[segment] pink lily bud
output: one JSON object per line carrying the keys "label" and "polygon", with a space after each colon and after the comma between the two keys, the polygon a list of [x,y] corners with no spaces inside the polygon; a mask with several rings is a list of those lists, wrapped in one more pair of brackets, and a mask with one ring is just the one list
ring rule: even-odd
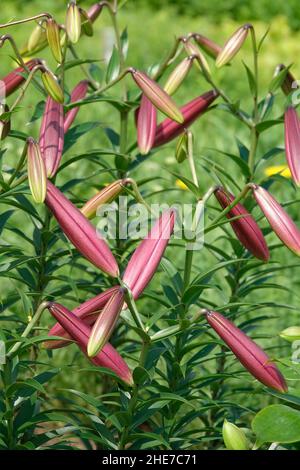
{"label": "pink lily bud", "polygon": [[194,99],[182,107],[181,111],[184,117],[184,120],[182,124],[179,124],[168,118],[163,121],[156,129],[156,134],[154,143],[154,147],[158,147],[167,143],[174,139],[184,132],[184,130],[192,124],[198,117],[204,113],[212,102],[218,97],[218,93],[214,90],[211,90]]}
{"label": "pink lily bud", "polygon": [[123,276],[123,281],[130,289],[134,298],[138,298],[141,293],[149,283],[155,273],[168,243],[174,228],[176,214],[173,208],[169,210],[165,211],[155,224],[144,240],[140,244],[131,257]]}
{"label": "pink lily bud", "polygon": [[164,89],[169,95],[173,95],[179,87],[184,80],[191,68],[193,64],[194,56],[192,55],[188,57],[187,57],[180,62],[170,75],[164,87]]}
{"label": "pink lily bud", "polygon": [[213,58],[216,58],[220,52],[222,48],[217,44],[213,41],[206,37],[200,34],[196,33],[197,34],[193,34],[193,36],[198,45],[208,54]]}
{"label": "pink lily bud", "polygon": [[139,71],[135,69],[131,69],[131,73],[134,80],[138,86],[155,107],[171,119],[179,123],[183,123],[183,117],[181,112],[175,103],[169,95],[153,80],[144,73]]}
{"label": "pink lily bud", "polygon": [[95,217],[97,210],[101,205],[106,204],[111,202],[121,193],[125,186],[129,183],[128,179],[121,179],[123,180],[118,180],[108,185],[94,196],[88,201],[84,205],[80,210],[83,215],[89,219]]}
{"label": "pink lily bud", "polygon": [[103,8],[104,4],[100,2],[98,2],[90,7],[87,12],[87,14],[92,23],[94,23],[101,13]]}
{"label": "pink lily bud", "polygon": [[[111,297],[119,288],[119,286],[113,286],[105,291],[77,306],[72,312],[75,316],[83,321],[86,325],[92,326],[95,322],[103,309]],[[70,337],[59,323],[56,323],[50,330],[48,334],[50,336],[57,336],[65,338],[65,340],[46,341],[43,346],[48,349],[55,349],[67,346],[70,342]]]}
{"label": "pink lily bud", "polygon": [[286,246],[297,255],[300,256],[300,232],[298,228],[282,207],[271,195],[267,190],[260,186],[252,184],[252,188],[254,196],[260,208],[267,219],[274,232],[283,243]]}
{"label": "pink lily bud", "polygon": [[44,159],[48,178],[49,177],[53,177],[58,169],[62,155],[64,143],[64,124],[63,105],[55,101],[50,97],[48,97],[46,103],[41,125],[39,142],[43,159]]}
{"label": "pink lily bud", "polygon": [[31,192],[33,198],[36,203],[40,203],[44,202],[46,196],[47,182],[46,170],[44,161],[42,157],[39,145],[31,138],[27,139],[28,148],[27,152],[28,164],[28,179]]}
{"label": "pink lily bud", "polygon": [[233,34],[227,41],[221,50],[217,57],[216,62],[216,67],[220,68],[230,62],[235,56],[241,48],[245,41],[247,37],[249,30],[254,27],[250,24],[246,24],[236,30]]}
{"label": "pink lily bud", "polygon": [[112,334],[118,319],[121,311],[124,304],[124,288],[119,288],[111,297],[108,301],[95,323],[91,331],[87,348],[87,352],[89,357],[93,357],[97,355],[101,351],[104,346],[109,340]]}
{"label": "pink lily bud", "polygon": [[95,228],[77,208],[48,180],[47,187],[47,193],[45,202],[55,217],[64,233],[81,254],[93,264],[104,272],[113,277],[117,277],[119,273],[119,269],[116,261],[106,242],[100,237]]}
{"label": "pink lily bud", "polygon": [[281,392],[287,392],[287,385],[284,378],[281,373],[265,352],[251,339],[243,332],[239,329],[230,321],[217,312],[207,310],[205,313],[207,321],[226,344],[241,363],[256,379],[265,385]]}
{"label": "pink lily bud", "polygon": [[[71,312],[62,305],[53,302],[49,304],[48,308],[50,312],[63,328],[78,345],[85,355],[87,355],[87,346],[91,331],[90,327],[84,323]],[[115,349],[110,344],[106,344],[98,355],[91,359],[92,363],[98,366],[107,368],[111,370],[121,378],[125,382],[129,385],[133,385],[132,375],[130,370],[125,362]]]}
{"label": "pink lily bud", "polygon": [[[251,252],[256,257],[265,261],[269,261],[269,251],[263,235],[259,227],[251,215],[240,202],[225,215],[229,219],[239,216],[243,216],[238,219],[230,222],[233,229],[237,237],[245,248]],[[218,187],[214,193],[223,210],[227,207],[234,201],[235,197],[231,194],[226,192],[224,188]]]}
{"label": "pink lily bud", "polygon": [[[89,83],[88,80],[81,80],[75,87],[72,91],[71,93],[70,102],[71,103],[84,99],[87,93]],[[64,120],[64,133],[66,133],[71,126],[75,119],[80,108],[79,106],[69,110],[65,115]]]}
{"label": "pink lily bud", "polygon": [[[22,67],[18,67],[7,75],[1,79],[1,80],[4,85],[4,90],[1,92],[7,97],[17,90],[22,83],[27,79],[23,77],[25,73],[26,75],[26,70]],[[40,64],[40,59],[33,59],[25,63],[26,67],[31,71],[34,67]]]}
{"label": "pink lily bud", "polygon": [[285,146],[287,162],[291,172],[293,179],[298,186],[300,186],[300,121],[296,111],[291,105],[286,110],[284,119],[285,127]]}
{"label": "pink lily bud", "polygon": [[152,147],[155,139],[156,128],[157,124],[157,111],[155,107],[145,94],[143,94],[138,112],[137,119],[137,138],[138,144],[141,154],[145,155],[148,154]]}

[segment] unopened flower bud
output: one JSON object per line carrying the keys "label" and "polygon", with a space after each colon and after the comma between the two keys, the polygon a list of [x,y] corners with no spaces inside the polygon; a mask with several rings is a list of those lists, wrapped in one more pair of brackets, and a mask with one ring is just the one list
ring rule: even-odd
{"label": "unopened flower bud", "polygon": [[58,63],[62,63],[62,53],[60,41],[60,34],[59,27],[57,23],[53,18],[49,18],[46,23],[46,31],[48,43],[52,53],[55,59]]}
{"label": "unopened flower bud", "polygon": [[45,30],[41,25],[42,24],[37,24],[29,37],[27,45],[28,52],[31,53],[34,51],[38,50],[40,47],[44,46],[47,39],[46,31]]}
{"label": "unopened flower bud", "polygon": [[46,197],[47,181],[45,164],[41,154],[40,148],[38,143],[31,138],[29,138],[27,142],[28,144],[27,159],[28,157],[28,179],[31,192],[33,198],[36,203],[43,203]]}
{"label": "unopened flower bud", "polygon": [[45,89],[49,95],[50,96],[51,96],[53,100],[59,103],[63,103],[64,101],[64,95],[63,91],[59,85],[57,77],[51,72],[47,70],[47,71],[43,72],[42,75],[42,79]]}
{"label": "unopened flower bud", "polygon": [[164,90],[170,95],[174,94],[184,80],[192,66],[194,56],[190,56],[190,57],[185,58],[173,71],[170,75],[164,87]]}
{"label": "unopened flower bud", "polygon": [[225,445],[228,450],[249,450],[249,445],[246,436],[242,429],[238,428],[237,426],[230,422],[225,419],[223,425],[222,432],[223,438]]}
{"label": "unopened flower bud", "polygon": [[216,67],[220,68],[230,62],[235,56],[241,48],[245,41],[247,37],[249,30],[254,27],[250,24],[246,24],[236,30],[234,33],[227,41],[221,50],[216,60]]}
{"label": "unopened flower bud", "polygon": [[195,56],[197,59],[196,65],[197,64],[199,69],[203,72],[203,70],[206,74],[210,75],[210,68],[208,63],[205,57],[197,46],[197,45],[191,42],[191,39],[187,39],[183,42],[185,49],[190,56]]}
{"label": "unopened flower bud", "polygon": [[293,326],[287,328],[280,333],[279,336],[287,341],[291,342],[298,341],[300,340],[300,326]]}
{"label": "unopened flower bud", "polygon": [[67,9],[66,20],[66,29],[68,37],[71,43],[76,44],[78,41],[80,37],[81,31],[81,17],[79,9],[75,1],[72,0],[69,4]]}
{"label": "unopened flower bud", "polygon": [[179,139],[176,146],[175,156],[178,163],[182,163],[188,156],[188,136],[186,132],[184,132],[179,138]]}
{"label": "unopened flower bud", "polygon": [[217,44],[213,41],[200,34],[193,34],[193,36],[198,45],[209,55],[213,58],[216,58],[220,52],[222,48]]}
{"label": "unopened flower bud", "polygon": [[105,204],[111,203],[122,191],[127,183],[127,179],[118,180],[108,185],[94,196],[88,201],[84,205],[80,210],[82,214],[89,219],[91,219],[96,216],[98,208]]}

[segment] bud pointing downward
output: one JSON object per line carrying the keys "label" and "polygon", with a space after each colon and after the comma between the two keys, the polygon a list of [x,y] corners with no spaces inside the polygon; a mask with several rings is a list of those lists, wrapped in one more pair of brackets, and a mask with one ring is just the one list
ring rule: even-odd
{"label": "bud pointing downward", "polygon": [[138,111],[137,120],[137,138],[138,144],[141,154],[145,155],[149,153],[149,152],[153,146],[154,141],[156,132],[157,120],[157,111],[155,107],[145,94],[142,94],[141,104]]}
{"label": "bud pointing downward", "polygon": [[282,207],[271,195],[267,190],[257,185],[252,185],[253,194],[260,208],[267,219],[274,232],[283,243],[285,245],[298,256],[300,256],[300,232],[298,228]]}
{"label": "bud pointing downward", "polygon": [[239,428],[225,419],[223,425],[222,432],[223,438],[225,445],[228,450],[249,450],[249,445],[247,439],[244,432]]}
{"label": "bud pointing downward", "polygon": [[[0,80],[1,87],[0,90],[1,94],[7,97],[11,94],[18,89],[18,87],[27,79],[23,76],[26,74],[26,70],[22,67],[18,67]],[[32,59],[32,60],[25,62],[26,67],[31,71],[34,67],[40,64],[40,59]],[[2,91],[2,85],[5,88]]]}
{"label": "bud pointing downward", "polygon": [[[72,91],[71,93],[70,102],[71,103],[84,99],[87,93],[89,83],[88,80],[81,80],[75,87]],[[64,133],[66,133],[71,126],[75,119],[80,108],[79,106],[71,109],[65,114],[64,121]]]}
{"label": "bud pointing downward", "polygon": [[240,49],[244,43],[248,35],[249,29],[254,27],[250,24],[246,24],[241,27],[230,37],[221,50],[217,57],[216,62],[216,67],[220,68],[225,65],[233,59]]}
{"label": "bud pointing downward", "polygon": [[[238,219],[230,222],[235,234],[242,244],[245,247],[256,257],[265,261],[269,261],[269,251],[263,235],[259,227],[251,215],[241,203],[237,203],[226,215],[228,219],[240,216],[242,216]],[[215,195],[222,208],[226,208],[234,201],[235,197],[231,194],[226,192],[223,188],[220,187],[215,190]]]}
{"label": "bud pointing downward", "polygon": [[27,153],[28,163],[28,177],[30,189],[34,200],[36,203],[40,203],[44,202],[46,195],[47,181],[45,164],[41,154],[40,148],[38,144],[31,138],[27,139],[28,149]]}
{"label": "bud pointing downward", "polygon": [[[52,302],[48,308],[50,312],[63,328],[78,345],[85,355],[87,354],[87,348],[88,340],[91,331],[89,326],[86,325],[71,312],[62,305]],[[98,355],[91,360],[95,365],[107,368],[114,372],[125,382],[130,385],[133,385],[132,375],[130,370],[125,362],[115,349],[110,344],[106,344]]]}
{"label": "bud pointing downward", "polygon": [[114,257],[107,244],[97,233],[95,228],[75,206],[48,180],[47,187],[47,193],[45,202],[57,220],[61,228],[65,234],[82,255],[88,259],[93,264],[104,272],[113,277],[117,277],[119,273],[118,266]]}
{"label": "bud pointing downward", "polygon": [[203,72],[203,68],[208,75],[210,75],[210,68],[208,63],[205,57],[200,50],[196,45],[192,43],[190,38],[184,40],[184,46],[187,52],[190,56],[195,56],[197,59],[197,64],[199,69]]}
{"label": "bud pointing downward", "polygon": [[64,144],[64,125],[63,106],[55,101],[50,97],[48,97],[46,103],[40,130],[40,135],[39,142],[43,159],[44,159],[46,168],[47,176],[52,177],[55,175],[60,163]]}
{"label": "bud pointing downward", "polygon": [[39,24],[37,24],[30,36],[27,44],[28,52],[31,53],[36,50],[40,47],[44,45],[46,40],[46,32],[43,27]]}
{"label": "bud pointing downward", "polygon": [[71,43],[76,44],[78,41],[80,37],[81,31],[81,17],[79,9],[75,1],[71,1],[68,6],[67,10],[66,19],[66,29],[68,37],[71,42]]}
{"label": "bud pointing downward", "polygon": [[285,127],[285,146],[287,162],[291,172],[293,179],[298,186],[300,186],[300,121],[296,111],[291,105],[286,110],[284,119]]}
{"label": "bud pointing downward", "polygon": [[59,27],[57,23],[53,18],[49,18],[46,23],[46,31],[48,43],[52,53],[55,59],[58,63],[62,63],[62,54],[60,42],[60,36]]}
{"label": "bud pointing downward", "polygon": [[55,101],[59,103],[63,103],[64,101],[64,95],[63,91],[60,86],[57,78],[53,73],[48,70],[42,73],[42,79],[45,89],[51,98]]}
{"label": "bud pointing downward", "polygon": [[96,215],[98,207],[105,204],[112,202],[121,192],[128,183],[127,178],[122,180],[118,180],[108,185],[88,201],[86,203],[80,210],[82,214],[89,219],[92,219]]}
{"label": "bud pointing downward", "polygon": [[143,92],[146,96],[153,104],[159,110],[173,120],[181,123],[183,122],[183,118],[182,114],[170,96],[154,81],[150,78],[144,73],[134,69],[132,69],[131,72],[133,78],[138,86]]}
{"label": "bud pointing downward", "polygon": [[124,303],[124,289],[120,288],[111,296],[98,318],[93,327],[91,331],[87,348],[87,352],[89,357],[95,357],[103,347],[108,341],[114,329],[118,319]]}
{"label": "bud pointing downward", "polygon": [[164,87],[164,90],[170,95],[174,94],[181,84],[187,75],[192,66],[193,62],[194,56],[190,56],[190,57],[185,58],[173,71],[170,75]]}
{"label": "bud pointing downward", "polygon": [[94,23],[101,13],[104,6],[103,2],[98,2],[90,7],[87,12],[87,14],[92,23]]}
{"label": "bud pointing downward", "polygon": [[205,313],[207,320],[210,325],[222,339],[245,368],[259,381],[265,385],[281,392],[287,392],[287,386],[284,378],[274,363],[272,363],[266,353],[251,339],[230,321],[217,312],[207,310]]}
{"label": "bud pointing downward", "polygon": [[198,34],[193,34],[194,39],[203,50],[212,57],[216,58],[220,52],[222,48],[217,44],[211,40],[202,35],[197,33]]}

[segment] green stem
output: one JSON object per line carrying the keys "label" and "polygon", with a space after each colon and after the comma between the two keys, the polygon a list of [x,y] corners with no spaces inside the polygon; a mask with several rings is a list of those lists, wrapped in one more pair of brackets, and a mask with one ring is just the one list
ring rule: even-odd
{"label": "green stem", "polygon": [[0,29],[5,28],[12,26],[29,22],[36,20],[40,18],[53,18],[51,17],[53,16],[48,13],[41,13],[41,14],[21,20],[19,20],[4,24],[0,24]]}
{"label": "green stem", "polygon": [[183,293],[188,286],[190,281],[192,265],[194,251],[192,250],[186,249],[185,254],[184,276],[183,283]]}
{"label": "green stem", "polygon": [[27,150],[28,146],[26,141],[21,156],[16,168],[15,169],[8,181],[8,186],[11,187],[11,185],[22,168],[24,164],[25,158],[26,160]]}

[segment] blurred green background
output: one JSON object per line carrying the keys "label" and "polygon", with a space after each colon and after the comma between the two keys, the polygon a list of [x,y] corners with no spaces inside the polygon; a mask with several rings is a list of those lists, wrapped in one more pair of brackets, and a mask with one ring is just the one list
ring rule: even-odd
{"label": "blurred green background", "polygon": [[[271,2],[267,0],[244,1],[238,0],[213,0],[202,2],[196,0],[170,1],[129,0],[119,14],[121,29],[128,28],[129,46],[128,65],[145,70],[162,59],[171,47],[175,36],[196,32],[203,34],[222,44],[234,30],[244,22],[253,21],[259,39],[270,28],[259,57],[260,98],[265,97],[277,63],[293,64],[292,71],[296,78],[300,76],[300,19],[299,2],[295,0],[275,0]],[[237,154],[237,140],[249,147],[249,131],[225,111],[217,110],[206,115],[193,126],[195,141],[195,154],[200,186],[203,192],[214,182],[202,169],[201,156],[210,158],[212,165],[219,164],[226,167],[238,183],[242,184],[238,167],[211,148]],[[174,143],[162,149],[136,171],[132,176],[138,180],[148,174],[157,175],[157,182],[147,189],[148,193],[168,187],[174,189],[167,196],[163,193],[163,198],[173,202],[185,199],[191,201],[191,195],[176,187],[174,177],[166,171],[162,173],[162,167],[189,175],[189,169],[185,162],[179,169],[174,157]],[[108,105],[97,103],[81,109],[76,122],[99,121],[101,125],[82,138],[65,158],[84,151],[109,146],[103,127],[111,127],[118,131],[117,112]],[[243,109],[250,112],[251,100],[247,79],[242,60],[252,67],[251,44],[249,39],[235,60],[233,65],[214,72],[217,80],[234,102],[240,100]],[[17,1],[1,0],[0,18],[2,23],[46,11],[54,15],[58,21],[63,21],[67,2],[59,0],[37,0]],[[104,69],[103,63],[111,47],[112,31],[108,14],[104,12],[97,21],[93,38],[82,38],[78,47],[79,57],[99,60],[99,66]],[[292,290],[268,290],[250,294],[249,300],[269,299],[274,302],[292,304],[296,309],[299,302],[299,275],[296,267],[288,272],[289,286],[287,286],[287,272],[280,272],[274,281]],[[13,128],[28,131],[34,138],[38,136],[39,122],[30,123],[37,101],[42,98],[32,89],[23,102],[21,111],[14,115]],[[176,102],[180,105],[209,89],[195,68],[175,96]],[[276,146],[283,146],[283,126],[275,126],[263,134],[257,152],[257,159]],[[296,322],[296,316],[283,307],[281,312],[275,311],[279,318],[268,327],[271,335]],[[298,197],[291,186],[281,180],[274,184],[272,191],[282,202]],[[71,167],[72,175],[65,171],[59,176],[57,181],[60,186],[75,175],[79,178],[90,172],[88,163],[81,162]],[[0,77],[12,68],[12,51],[7,43],[0,51]],[[23,46],[33,26],[26,24],[5,31],[12,33],[19,47]],[[12,167],[17,160],[21,149],[20,142],[9,140],[5,163]],[[297,259],[283,248],[273,251],[272,260],[297,264]],[[198,252],[195,261],[195,270],[211,266],[215,259],[207,253]],[[83,77],[79,67],[67,74],[66,84],[69,90]],[[279,92],[274,109],[274,117],[280,116],[284,109],[285,99]],[[88,185],[74,191],[82,201],[92,194]],[[299,222],[299,211],[295,204],[289,207],[290,215]],[[285,163],[285,153],[281,153],[272,160],[272,165]],[[40,55],[47,60],[51,68],[56,67],[52,58],[47,52],[42,51]],[[4,280],[1,288],[4,295],[15,287]],[[92,182],[99,187],[107,182],[105,175]],[[132,118],[130,125],[130,137],[134,142],[135,130]],[[60,351],[56,357],[57,365],[61,362],[66,351]],[[262,179],[266,165],[260,167],[257,177]],[[74,377],[65,377],[62,381],[71,384]],[[218,274],[216,282],[222,286],[222,274]],[[81,5],[86,7],[94,2],[82,0]],[[277,240],[272,234],[268,239],[272,244]],[[128,81],[128,85],[134,92],[134,85]],[[153,201],[157,202],[158,196],[154,194]],[[212,236],[218,238],[220,231]]]}

